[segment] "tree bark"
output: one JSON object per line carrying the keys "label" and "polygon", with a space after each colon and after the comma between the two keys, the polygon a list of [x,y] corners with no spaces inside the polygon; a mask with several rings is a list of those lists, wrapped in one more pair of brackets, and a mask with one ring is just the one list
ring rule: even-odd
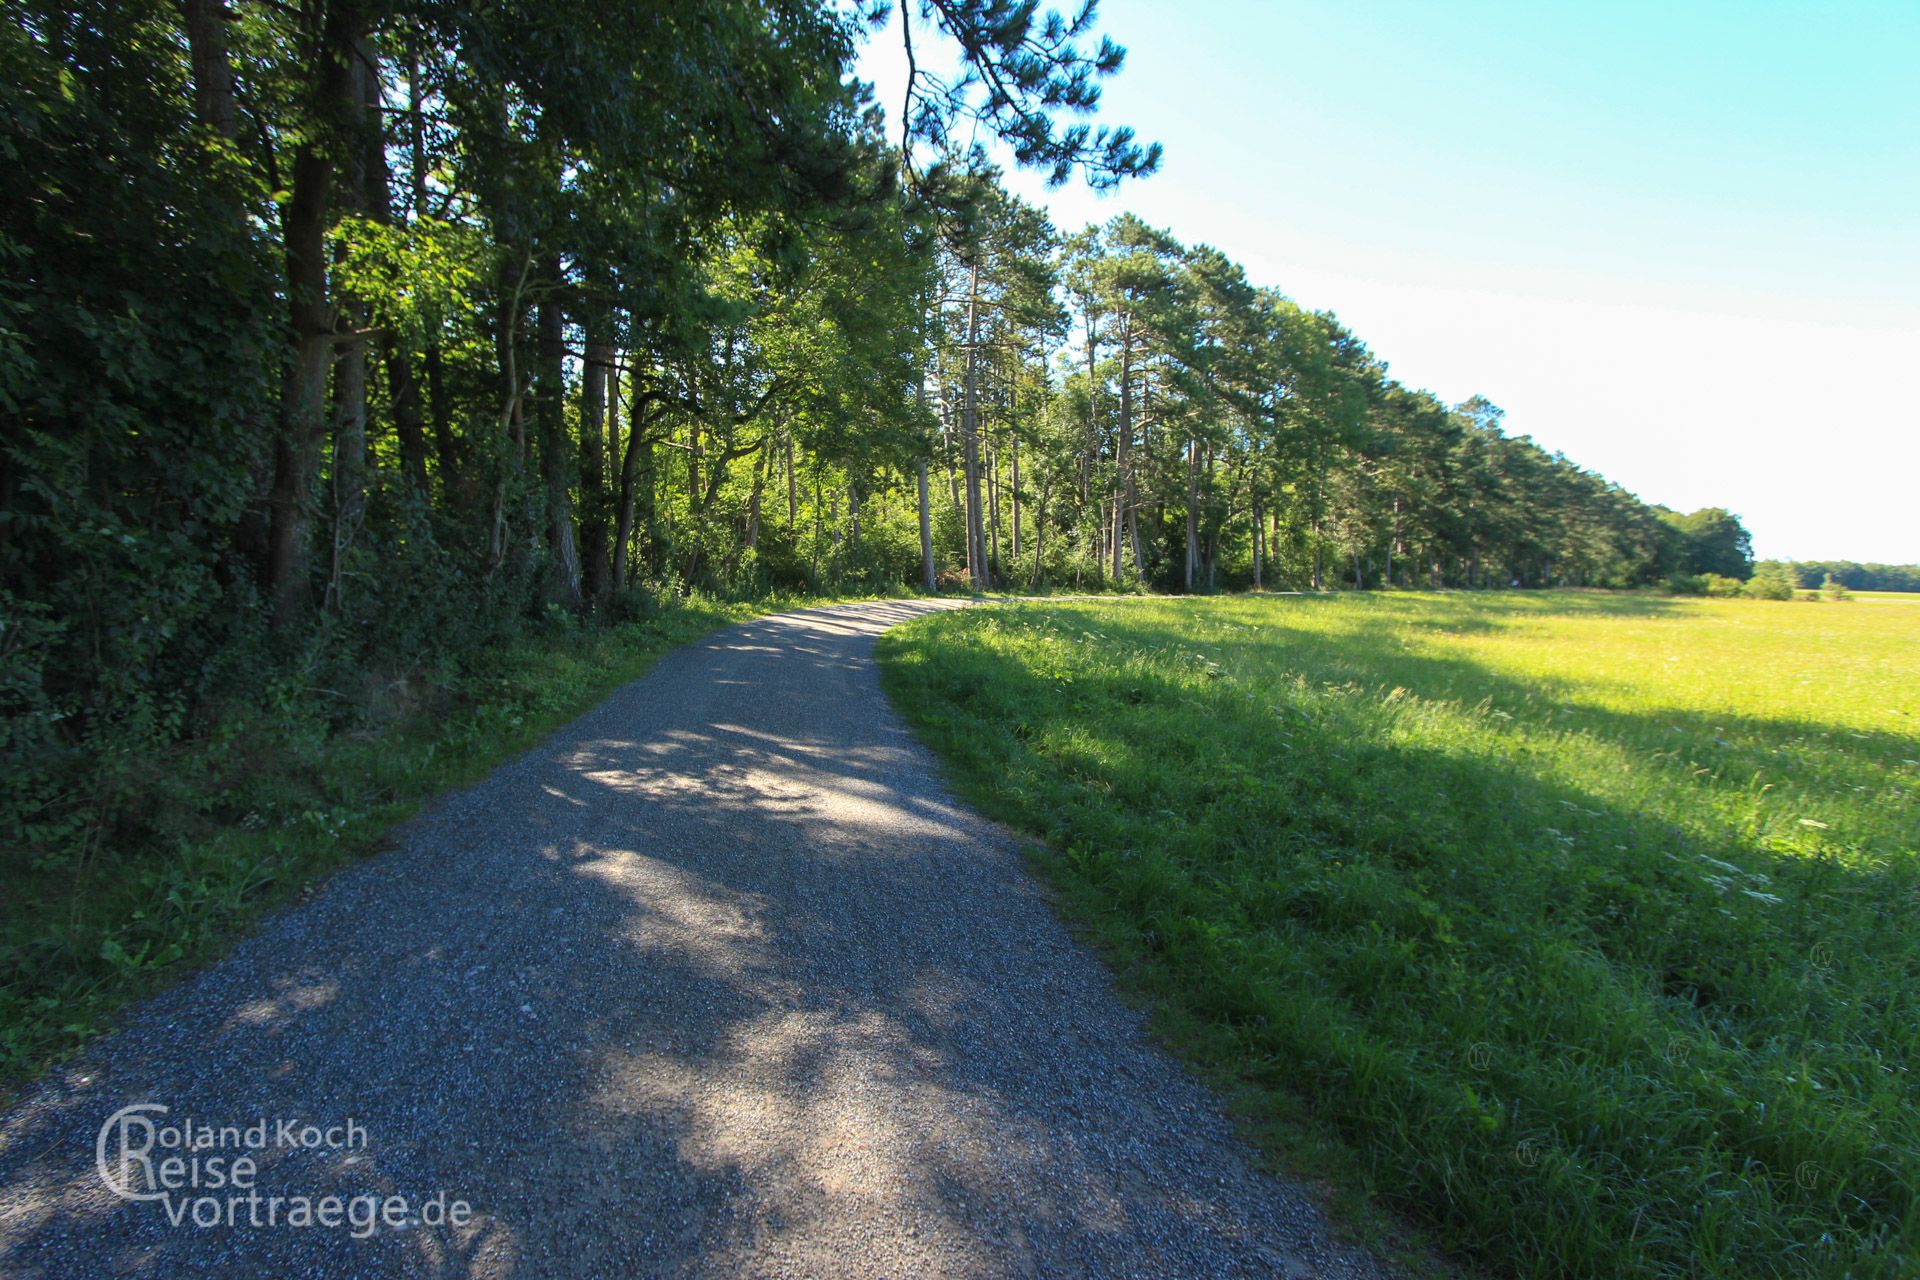
{"label": "tree bark", "polygon": [[783,433],[786,469],[787,509],[787,526],[789,538],[794,536],[797,525],[797,488],[795,458],[791,429]]}
{"label": "tree bark", "polygon": [[1253,586],[1256,591],[1263,587],[1263,568],[1265,549],[1265,529],[1259,501],[1259,493],[1256,481],[1252,490],[1252,520]]}
{"label": "tree bark", "polygon": [[1000,487],[997,448],[989,448],[986,457],[986,473],[988,536],[987,540],[989,577],[995,565],[1005,565],[1001,553],[1001,539],[999,515],[999,495]]}
{"label": "tree bark", "polygon": [[1132,336],[1131,320],[1123,321],[1121,336],[1120,401],[1119,427],[1116,448],[1116,470],[1113,516],[1112,555],[1111,568],[1116,587],[1125,579],[1123,558],[1130,485],[1129,463],[1133,402],[1131,374]]}
{"label": "tree bark", "polygon": [[[444,496],[461,493],[458,448],[453,432],[452,407],[445,386],[444,359],[437,334],[427,338],[422,356],[426,380],[427,411],[430,415],[436,463]],[[417,218],[424,215],[427,205],[425,130],[422,87],[417,46],[410,45],[407,54],[409,159],[410,164],[411,212]]]}
{"label": "tree bark", "polygon": [[550,290],[538,305],[538,348],[536,420],[545,503],[546,541],[552,560],[554,592],[561,603],[576,609],[582,604],[580,558],[576,543],[572,505],[573,451],[567,447],[565,423],[564,314],[557,292],[560,276],[559,263],[550,259],[542,266]]}
{"label": "tree bark", "polygon": [[[938,589],[932,541],[928,467],[928,459],[923,455],[917,461],[917,493],[923,587],[931,594]],[[925,369],[921,368],[916,385],[917,404],[924,417],[926,405],[926,390]]]}
{"label": "tree bark", "polygon": [[1088,412],[1086,433],[1081,453],[1079,476],[1080,500],[1083,506],[1090,500],[1094,457],[1098,449],[1097,406],[1097,350],[1099,344],[1096,315],[1090,294],[1084,307],[1087,333]]}
{"label": "tree bark", "polygon": [[[331,553],[324,605],[329,612],[338,610],[344,602],[345,580],[349,556],[364,520],[367,465],[366,449],[368,353],[365,341],[354,341],[342,348],[334,373],[333,445],[329,479],[331,492]],[[348,316],[359,320],[358,308],[348,307]]]}
{"label": "tree bark", "polygon": [[614,352],[605,335],[605,318],[593,317],[586,345],[582,393],[580,470],[580,555],[586,578],[586,592],[596,602],[606,598],[610,584],[605,494],[605,431],[608,403],[608,386]]}
{"label": "tree bark", "polygon": [[[488,549],[485,561],[489,575],[504,563],[507,551],[506,502],[510,482],[515,484],[524,473],[526,462],[526,439],[524,419],[525,389],[518,374],[520,333],[525,312],[524,293],[532,261],[524,256],[517,271],[502,262],[502,299],[495,322],[495,353],[502,407],[499,428],[505,446],[496,462],[487,529]],[[505,282],[511,274],[514,283],[508,289]]]}
{"label": "tree bark", "polygon": [[234,93],[234,78],[229,56],[228,25],[231,17],[224,0],[182,0],[183,23],[188,40],[195,118],[231,143],[238,137],[238,127]]}
{"label": "tree bark", "polygon": [[1186,542],[1184,585],[1186,593],[1190,594],[1194,591],[1198,554],[1198,444],[1196,435],[1190,434],[1187,453],[1187,506],[1185,526]]}
{"label": "tree bark", "polygon": [[1037,587],[1042,583],[1044,576],[1044,545],[1047,526],[1046,518],[1050,479],[1050,474],[1043,470],[1035,528],[1035,540],[1033,583]]}
{"label": "tree bark", "polygon": [[[364,299],[344,290],[339,300],[339,317],[347,329],[335,350],[333,377],[333,443],[329,470],[331,551],[324,605],[330,613],[343,605],[348,558],[364,521],[367,479],[369,308]],[[378,89],[372,51],[363,37],[354,39],[346,69],[347,95],[343,124],[351,144],[340,193],[347,210],[378,219],[381,213],[374,203],[376,193],[384,196],[384,186],[374,181],[375,169],[384,174],[384,154],[378,115]]]}
{"label": "tree bark", "polygon": [[917,489],[923,587],[929,594],[937,590],[937,582],[932,537],[929,492],[928,461],[922,457],[917,465]]}
{"label": "tree bark", "polygon": [[628,584],[632,541],[638,519],[643,519],[643,526],[651,543],[653,528],[652,494],[653,478],[652,453],[653,449],[652,416],[644,412],[645,398],[638,372],[632,378],[632,398],[629,408],[625,447],[620,461],[615,529],[611,551],[611,580],[613,593],[624,591]]}
{"label": "tree bark", "polygon": [[761,516],[765,475],[771,468],[771,453],[770,440],[763,439],[761,445],[755,452],[753,464],[753,477],[748,508],[744,544],[747,550],[756,550]]}
{"label": "tree bark", "polygon": [[[270,521],[264,589],[271,605],[271,627],[282,631],[305,616],[312,605],[309,579],[310,523],[315,504],[320,458],[328,436],[327,392],[335,339],[327,276],[326,240],[335,169],[323,146],[311,139],[298,145],[292,166],[290,195],[282,219],[289,325],[289,350],[282,387],[279,428],[274,447],[274,476],[269,495]],[[346,5],[333,5],[324,16],[313,62],[320,70],[313,91],[313,115],[336,122],[355,107],[347,72],[358,36]]]}
{"label": "tree bark", "polygon": [[1009,491],[1009,498],[1011,506],[1011,551],[1012,563],[1017,566],[1021,555],[1021,525],[1018,438],[1017,433],[1009,433],[1009,441],[1011,460],[1011,477]]}
{"label": "tree bark", "polygon": [[979,268],[976,261],[970,269],[963,421],[963,444],[966,487],[966,519],[970,586],[975,590],[986,590],[990,586],[981,506],[980,447],[976,401],[979,285]]}
{"label": "tree bark", "polygon": [[[386,371],[389,407],[392,414],[404,481],[422,498],[428,493],[427,465],[420,394],[410,350],[392,332],[383,332],[380,339],[383,362]],[[367,185],[365,205],[367,215],[385,226],[393,222],[392,185],[380,112],[381,103],[379,79],[370,69],[372,52],[363,46],[359,57],[363,94],[363,114],[359,127],[364,131],[360,163]]]}

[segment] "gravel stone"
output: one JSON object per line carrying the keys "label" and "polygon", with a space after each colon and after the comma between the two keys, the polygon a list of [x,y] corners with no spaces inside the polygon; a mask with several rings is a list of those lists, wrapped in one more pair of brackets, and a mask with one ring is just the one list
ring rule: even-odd
{"label": "gravel stone", "polygon": [[[872,664],[873,638],[890,625],[957,602],[914,601],[815,608],[735,626],[675,652],[562,732],[399,829],[395,848],[347,869],[182,985],[139,1005],[80,1059],[46,1076],[0,1119],[0,1275],[28,1280],[121,1276],[447,1277],[820,1276],[1386,1277],[1394,1270],[1335,1239],[1307,1190],[1256,1170],[1214,1097],[1143,1034],[1143,1017],[1115,997],[1107,971],[1057,922],[1010,834],[956,803],[882,696]],[[361,1127],[364,1145],[259,1151],[259,1196],[406,1195],[413,1210],[437,1192],[473,1208],[465,1227],[412,1220],[376,1230],[270,1227],[170,1225],[163,1204],[117,1199],[95,1171],[96,1138],[109,1115],[145,1101],[207,1127],[281,1121]]]}

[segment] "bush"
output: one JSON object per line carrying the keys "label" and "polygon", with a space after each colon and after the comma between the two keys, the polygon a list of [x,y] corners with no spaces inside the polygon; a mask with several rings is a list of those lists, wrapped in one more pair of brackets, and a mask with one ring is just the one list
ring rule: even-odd
{"label": "bush", "polygon": [[1846,586],[1840,582],[1829,572],[1825,576],[1818,595],[1822,600],[1834,602],[1844,602],[1853,600],[1852,594]]}
{"label": "bush", "polygon": [[1723,598],[1740,596],[1743,592],[1745,585],[1740,579],[1711,573],[1704,575],[1706,595]]}
{"label": "bush", "polygon": [[1781,566],[1771,565],[1760,570],[1746,583],[1743,594],[1750,598],[1770,600],[1792,600],[1797,593],[1798,585],[1790,571]]}
{"label": "bush", "polygon": [[1667,579],[1666,588],[1670,594],[1679,595],[1698,596],[1710,594],[1710,579],[1717,575],[1675,573]]}

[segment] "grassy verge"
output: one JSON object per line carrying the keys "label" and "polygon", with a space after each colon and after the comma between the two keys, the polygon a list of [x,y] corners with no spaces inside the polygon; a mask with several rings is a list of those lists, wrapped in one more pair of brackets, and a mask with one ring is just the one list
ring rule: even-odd
{"label": "grassy verge", "polygon": [[1203,1068],[1232,1083],[1275,1149],[1430,1225],[1443,1245],[1524,1276],[1909,1276],[1920,1273],[1920,1121],[1911,1074],[1920,1057],[1920,614],[1845,606],[1569,595],[1036,603],[941,615],[892,631],[880,643],[888,689],[970,798],[1059,851],[1039,860],[1069,912],[1160,1011],[1160,1027]]}
{"label": "grassy verge", "polygon": [[640,675],[663,653],[726,624],[784,608],[827,603],[818,598],[725,602],[695,598],[636,622],[593,628],[557,622],[538,637],[474,656],[443,688],[389,688],[367,696],[388,701],[379,730],[331,732],[264,711],[227,715],[212,736],[120,772],[136,806],[119,814],[121,829],[78,865],[40,866],[13,854],[0,860],[0,1096],[97,1032],[121,1007],[221,953],[244,928],[336,866],[379,849],[387,831],[426,800],[452,787],[469,783],[594,705],[611,689]]}

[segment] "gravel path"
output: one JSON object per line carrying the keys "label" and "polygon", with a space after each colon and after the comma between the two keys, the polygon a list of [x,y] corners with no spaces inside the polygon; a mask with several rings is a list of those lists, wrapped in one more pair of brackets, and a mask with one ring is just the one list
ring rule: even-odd
{"label": "gravel path", "polygon": [[[1143,1034],[1096,959],[1072,942],[1023,868],[1016,841],[955,803],[888,707],[871,660],[874,636],[942,602],[888,602],[814,609],[739,625],[665,657],[647,676],[473,789],[452,796],[399,831],[397,848],[340,873],[211,968],[135,1010],[85,1058],[49,1076],[0,1120],[0,1276],[1383,1276],[1376,1262],[1335,1244],[1309,1197],[1250,1168],[1216,1102]],[[200,1179],[165,1200],[116,1198],[96,1167],[102,1123],[130,1103],[162,1143],[188,1119],[215,1145],[201,1150]],[[133,1120],[108,1130],[108,1172],[143,1191],[143,1151],[160,1179],[170,1150]],[[253,1159],[251,1191],[212,1187],[214,1158]],[[328,1228],[326,1196],[339,1196],[340,1225]]]}

